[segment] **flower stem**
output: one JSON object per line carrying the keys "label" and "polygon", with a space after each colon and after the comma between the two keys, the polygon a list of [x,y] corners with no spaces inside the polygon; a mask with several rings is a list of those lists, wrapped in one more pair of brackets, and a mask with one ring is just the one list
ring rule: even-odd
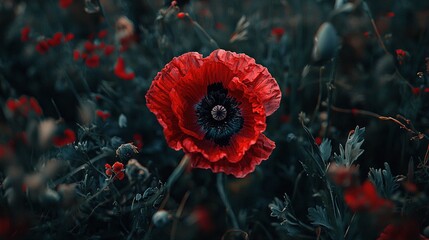
{"label": "flower stem", "polygon": [[231,219],[233,227],[237,229],[239,229],[239,227],[237,219],[232,209],[228,199],[225,192],[224,185],[224,176],[222,173],[218,173],[220,174],[217,174],[217,186],[220,197],[226,208],[226,210],[228,214]]}

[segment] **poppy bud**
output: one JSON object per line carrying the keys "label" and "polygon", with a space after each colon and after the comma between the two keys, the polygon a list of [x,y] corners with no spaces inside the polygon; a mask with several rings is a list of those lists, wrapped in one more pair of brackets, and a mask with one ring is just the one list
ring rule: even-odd
{"label": "poppy bud", "polygon": [[339,45],[339,41],[338,37],[337,32],[331,23],[325,21],[319,28],[315,36],[313,49],[312,54],[312,59],[316,62],[321,62],[329,60],[333,58],[337,50]]}

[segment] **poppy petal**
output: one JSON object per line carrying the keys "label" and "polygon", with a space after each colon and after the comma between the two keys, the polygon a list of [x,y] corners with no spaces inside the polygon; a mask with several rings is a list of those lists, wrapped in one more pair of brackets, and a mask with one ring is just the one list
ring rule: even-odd
{"label": "poppy petal", "polygon": [[209,169],[216,173],[223,172],[227,174],[231,174],[238,178],[243,178],[248,174],[254,171],[255,167],[268,158],[275,147],[275,143],[266,137],[265,135],[261,134],[258,139],[258,140],[246,153],[241,161],[236,163],[232,163],[226,160],[227,159],[222,159],[215,163],[211,162],[204,158],[201,154],[197,153],[192,154],[191,166],[196,168]]}
{"label": "poppy petal", "polygon": [[265,107],[266,115],[269,116],[279,108],[281,97],[281,91],[275,79],[271,75],[266,68],[261,65],[255,63],[254,59],[244,54],[239,54],[219,49],[212,52],[208,58],[209,59],[226,64],[236,76],[240,79],[250,88],[256,93]]}

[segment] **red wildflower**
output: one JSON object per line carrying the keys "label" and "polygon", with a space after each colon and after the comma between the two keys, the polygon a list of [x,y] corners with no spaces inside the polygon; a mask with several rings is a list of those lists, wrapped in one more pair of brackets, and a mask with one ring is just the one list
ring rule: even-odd
{"label": "red wildflower", "polygon": [[52,38],[47,40],[47,43],[51,46],[55,46],[60,45],[63,37],[63,33],[59,32],[58,32],[54,34]]}
{"label": "red wildflower", "polygon": [[31,97],[29,102],[30,104],[31,109],[35,112],[38,116],[42,114],[42,110],[38,102],[35,98]]}
{"label": "red wildflower", "polygon": [[71,4],[72,4],[73,0],[59,0],[59,6],[64,9],[68,8]]}
{"label": "red wildflower", "polygon": [[388,12],[386,15],[386,17],[391,18],[392,18],[396,15],[395,14],[394,12]]}
{"label": "red wildflower", "polygon": [[73,33],[67,33],[64,37],[64,41],[67,42],[73,40],[75,36],[74,35]]}
{"label": "red wildflower", "polygon": [[417,94],[418,96],[420,92],[420,88],[418,87],[413,87],[412,89],[411,87],[412,94],[417,96]]}
{"label": "red wildflower", "polygon": [[36,51],[37,51],[41,54],[45,54],[49,49],[49,45],[47,41],[46,40],[42,40],[38,42],[36,46]]}
{"label": "red wildflower", "polygon": [[132,72],[127,73],[126,70],[125,63],[122,57],[118,57],[117,62],[114,68],[114,74],[118,77],[124,80],[131,80],[135,78],[135,74]]}
{"label": "red wildflower", "polygon": [[89,53],[92,53],[96,48],[96,47],[92,42],[88,41],[87,40],[84,44],[85,51]]}
{"label": "red wildflower", "polygon": [[134,145],[138,148],[136,149],[141,150],[143,146],[143,139],[141,134],[140,134],[137,133],[133,135],[133,139]]}
{"label": "red wildflower", "polygon": [[346,203],[352,211],[356,212],[357,211],[376,211],[382,208],[388,208],[392,207],[392,203],[388,200],[385,199],[378,196],[375,186],[368,180],[361,186],[351,187],[345,190],[344,195],[344,199]]}
{"label": "red wildflower", "polygon": [[87,58],[86,58],[85,62],[86,66],[90,67],[91,68],[95,68],[99,66],[100,60],[99,56],[95,54],[93,54],[93,55]]}
{"label": "red wildflower", "polygon": [[102,119],[103,121],[107,121],[105,120],[111,116],[111,115],[108,111],[96,110],[96,115]]}
{"label": "red wildflower", "polygon": [[8,99],[6,103],[7,108],[13,113],[19,111],[22,115],[26,116],[28,115],[30,111],[32,111],[38,116],[42,115],[42,110],[37,100],[33,97],[29,98],[28,97],[23,95],[18,99]]}
{"label": "red wildflower", "polygon": [[283,28],[279,27],[274,27],[276,28],[272,28],[271,31],[271,35],[275,37],[278,42],[284,34],[285,30]]}
{"label": "red wildflower", "polygon": [[321,137],[317,137],[313,140],[315,140],[315,142],[318,146],[322,143],[323,139]]}
{"label": "red wildflower", "polygon": [[106,37],[108,33],[108,31],[106,30],[102,30],[98,32],[98,38],[100,38],[101,39]]}
{"label": "red wildflower", "polygon": [[115,175],[115,179],[117,179],[121,180],[125,177],[124,168],[124,164],[123,164],[119,162],[115,162],[112,167],[111,165],[106,163],[105,166],[105,172],[107,176],[111,176]]}
{"label": "red wildflower", "polygon": [[74,50],[73,53],[73,59],[74,61],[78,61],[80,57],[80,52],[78,50]]}
{"label": "red wildflower", "polygon": [[69,129],[65,129],[62,135],[60,136],[56,136],[53,138],[53,142],[54,146],[59,147],[61,147],[72,143],[76,140],[76,136],[73,130]]}
{"label": "red wildflower", "polygon": [[177,18],[181,19],[185,18],[186,14],[184,12],[180,12],[177,14]]}
{"label": "red wildflower", "polygon": [[407,56],[408,58],[408,53],[402,49],[396,49],[395,51],[397,58],[398,61],[401,66],[403,64],[405,59],[406,59]]}
{"label": "red wildflower", "polygon": [[21,30],[21,41],[24,42],[29,40],[30,29],[27,25],[25,28],[24,26]]}
{"label": "red wildflower", "polygon": [[153,112],[164,129],[165,137],[170,147],[176,150],[182,149],[192,157],[191,167],[210,169],[214,172],[222,172],[239,177],[243,177],[254,171],[255,167],[268,158],[275,147],[275,143],[262,134],[266,127],[265,118],[278,109],[281,97],[281,92],[277,83],[265,67],[255,63],[254,59],[244,54],[240,54],[218,49],[205,58],[196,52],[187,53],[175,58],[162,69],[155,78],[146,96],[147,106]]}
{"label": "red wildflower", "polygon": [[413,221],[409,221],[401,224],[389,224],[383,231],[377,239],[378,240],[426,240],[428,239],[420,235],[419,230],[419,224]]}
{"label": "red wildflower", "polygon": [[106,45],[106,46],[104,50],[104,54],[107,56],[111,55],[113,53],[115,49],[113,45]]}

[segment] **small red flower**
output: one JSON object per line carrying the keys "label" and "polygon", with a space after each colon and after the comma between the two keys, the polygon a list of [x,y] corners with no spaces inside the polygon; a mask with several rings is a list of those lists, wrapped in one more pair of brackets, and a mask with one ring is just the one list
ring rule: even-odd
{"label": "small red flower", "polygon": [[113,45],[106,45],[105,49],[104,47],[104,52],[105,56],[109,56],[110,55],[114,52],[115,48]]}
{"label": "small red flower", "polygon": [[397,58],[399,64],[402,65],[408,56],[408,53],[402,49],[396,49],[395,51]]}
{"label": "small red flower", "polygon": [[392,18],[396,15],[395,14],[394,12],[388,12],[386,15],[386,17],[391,18]]}
{"label": "small red flower", "polygon": [[30,106],[32,110],[36,113],[36,115],[40,116],[42,113],[42,108],[40,106],[38,102],[35,98],[31,97],[30,100]]}
{"label": "small red flower", "polygon": [[119,162],[115,162],[112,167],[111,165],[106,163],[105,166],[105,171],[106,175],[110,177],[114,175],[115,176],[114,180],[115,179],[123,180],[125,176],[124,169],[124,164],[123,164]]}
{"label": "small red flower", "polygon": [[49,50],[49,45],[47,41],[46,40],[42,40],[38,42],[36,46],[36,51],[37,51],[41,54],[43,55],[44,54]]}
{"label": "small red flower", "polygon": [[74,37],[75,37],[73,33],[67,33],[64,37],[64,41],[67,42],[68,42],[74,39]]}
{"label": "small red flower", "polygon": [[100,63],[100,59],[98,55],[94,54],[90,56],[91,57],[86,58],[85,62],[86,66],[90,68],[94,68],[98,67]]}
{"label": "small red flower", "polygon": [[96,46],[90,41],[86,41],[84,44],[84,48],[87,53],[92,53],[96,48]]}
{"label": "small red flower", "polygon": [[111,115],[108,111],[96,110],[96,115],[102,119],[104,121],[106,121]]}
{"label": "small red flower", "polygon": [[106,30],[102,30],[98,32],[98,38],[100,38],[101,39],[106,37],[108,33],[108,31]]}
{"label": "small red flower", "polygon": [[418,223],[414,221],[409,221],[404,223],[398,224],[389,224],[383,231],[377,239],[378,240],[425,240],[429,239],[419,234],[419,223]]}
{"label": "small red flower", "polygon": [[362,211],[375,211],[379,210],[383,208],[391,208],[393,204],[389,200],[379,197],[375,187],[371,182],[367,180],[362,186],[357,186],[351,187],[345,190],[344,195],[344,199],[346,203],[353,212]]}
{"label": "small red flower", "polygon": [[74,61],[78,61],[80,57],[80,52],[78,50],[74,50],[73,53],[73,59]]}
{"label": "small red flower", "polygon": [[272,28],[271,31],[271,35],[275,37],[278,42],[282,37],[284,35],[285,31],[283,28],[279,27],[274,27],[276,28]]}
{"label": "small red flower", "polygon": [[141,134],[139,134],[137,133],[133,135],[133,139],[134,145],[138,148],[136,149],[141,150],[143,147],[143,138]]}
{"label": "small red flower", "polygon": [[420,88],[418,87],[413,87],[412,89],[411,87],[412,94],[417,96],[417,94],[418,96],[420,92]]}
{"label": "small red flower", "polygon": [[51,46],[57,46],[61,44],[63,36],[64,36],[63,33],[59,32],[58,32],[54,34],[52,38],[47,40],[48,44]]}
{"label": "small red flower", "polygon": [[62,135],[63,136],[56,136],[53,138],[53,142],[54,146],[59,147],[61,147],[72,143],[76,140],[76,136],[73,130],[69,129],[65,129]]}
{"label": "small red flower", "polygon": [[318,146],[322,143],[323,139],[320,137],[316,137],[314,140],[316,145],[318,145]]}
{"label": "small red flower", "polygon": [[59,4],[60,8],[66,9],[67,8],[73,3],[73,0],[59,0]]}
{"label": "small red flower", "polygon": [[24,42],[28,41],[29,40],[30,28],[31,27],[25,26],[27,27],[23,27],[21,30],[21,41]]}
{"label": "small red flower", "polygon": [[176,150],[182,149],[192,157],[191,166],[197,168],[210,169],[214,172],[222,172],[239,177],[244,177],[255,170],[255,167],[268,158],[275,147],[275,143],[262,134],[266,127],[265,119],[279,108],[281,96],[281,91],[276,81],[270,74],[266,68],[256,63],[254,59],[244,54],[240,54],[218,49],[205,58],[194,52],[187,53],[175,58],[162,69],[155,78],[146,96],[147,106],[153,112],[164,129],[164,135],[170,147]]}
{"label": "small red flower", "polygon": [[122,57],[118,57],[117,62],[114,68],[114,74],[118,77],[124,80],[132,80],[136,77],[135,76],[134,72],[131,72],[127,73],[126,70],[125,63]]}
{"label": "small red flower", "polygon": [[6,103],[6,107],[13,113],[18,112],[25,116],[28,116],[29,112],[32,111],[38,116],[40,116],[43,112],[41,107],[36,99],[32,97],[28,98],[28,97],[23,95],[18,99],[8,99]]}
{"label": "small red flower", "polygon": [[181,19],[185,18],[186,14],[184,12],[180,12],[177,14],[177,18]]}

